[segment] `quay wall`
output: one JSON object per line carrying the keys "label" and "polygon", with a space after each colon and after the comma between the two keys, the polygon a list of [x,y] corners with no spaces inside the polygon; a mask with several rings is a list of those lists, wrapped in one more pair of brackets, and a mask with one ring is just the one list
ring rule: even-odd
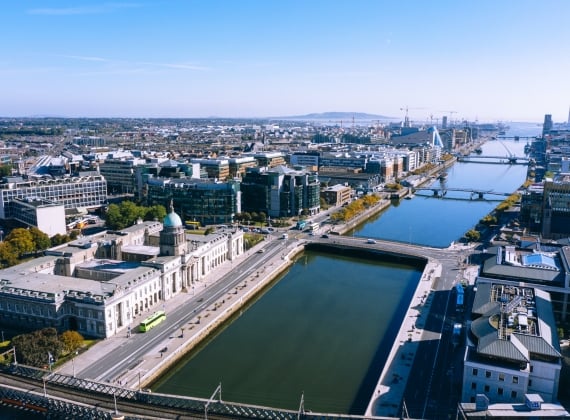
{"label": "quay wall", "polygon": [[[141,386],[145,387],[155,381],[190,351],[198,345],[233,315],[244,307],[246,303],[254,298],[276,278],[288,269],[297,255],[303,252],[305,244],[299,243],[275,264],[276,258],[272,259],[273,264],[265,266],[271,269],[260,275],[249,277],[244,283],[239,285],[240,290],[238,296],[222,298],[209,307],[196,314],[192,321],[192,326],[198,326],[198,330],[193,333],[188,330],[189,335],[182,345],[178,346],[164,357],[151,369],[144,374],[140,380]],[[213,318],[208,320],[211,314],[215,314]]]}

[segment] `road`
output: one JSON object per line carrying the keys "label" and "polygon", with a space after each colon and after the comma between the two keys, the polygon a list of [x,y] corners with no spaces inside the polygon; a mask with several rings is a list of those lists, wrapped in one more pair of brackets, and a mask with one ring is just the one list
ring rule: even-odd
{"label": "road", "polygon": [[165,322],[145,333],[134,333],[119,348],[87,367],[76,372],[77,377],[95,380],[112,382],[126,371],[136,368],[141,357],[173,336],[181,334],[181,329],[189,324],[200,313],[224,296],[235,292],[236,287],[263,269],[267,261],[282,252],[286,246],[294,243],[295,239],[284,240],[270,239],[264,246],[265,253],[254,253],[233,270],[232,270],[215,282],[208,285],[199,282],[193,287],[204,289],[198,291],[192,290],[193,296],[183,304],[171,311],[167,311],[167,318]]}

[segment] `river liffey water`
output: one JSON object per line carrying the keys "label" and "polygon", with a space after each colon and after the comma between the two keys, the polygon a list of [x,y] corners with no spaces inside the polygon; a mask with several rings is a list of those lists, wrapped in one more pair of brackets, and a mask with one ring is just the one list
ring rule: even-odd
{"label": "river liffey water", "polygon": [[[305,408],[319,412],[363,414],[421,273],[416,267],[308,252],[297,260],[287,273],[200,348],[190,354],[151,388],[158,392],[209,398],[221,382],[223,400],[297,410],[303,392]],[[402,200],[354,231],[354,235],[395,240],[439,247],[445,247],[459,238],[497,205],[497,201],[469,200],[469,193],[450,193],[448,198],[440,199],[417,194],[412,200]],[[470,188],[512,193],[525,181],[526,166],[470,163],[458,163],[448,171],[446,185],[451,188]],[[522,155],[526,140],[488,141],[483,147],[483,155]],[[526,132],[507,132],[507,135],[536,135],[541,128],[532,127]]]}

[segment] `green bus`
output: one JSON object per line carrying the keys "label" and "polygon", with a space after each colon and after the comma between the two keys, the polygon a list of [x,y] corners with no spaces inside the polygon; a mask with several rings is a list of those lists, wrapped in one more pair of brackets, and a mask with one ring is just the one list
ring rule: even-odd
{"label": "green bus", "polygon": [[146,332],[160,323],[166,319],[166,315],[164,311],[160,310],[149,316],[140,323],[139,327],[139,331],[142,332]]}

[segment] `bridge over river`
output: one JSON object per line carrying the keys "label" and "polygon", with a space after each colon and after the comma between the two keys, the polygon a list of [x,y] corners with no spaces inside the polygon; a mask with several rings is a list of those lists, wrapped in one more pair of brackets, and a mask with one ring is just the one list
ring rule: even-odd
{"label": "bridge over river", "polygon": [[449,191],[466,192],[470,193],[471,197],[476,196],[480,199],[483,199],[485,195],[491,195],[505,197],[512,195],[512,193],[503,192],[499,192],[492,190],[484,190],[478,189],[457,187],[455,188],[446,187],[444,184],[439,186],[423,187],[414,187],[413,190],[414,192],[419,191],[432,191],[434,196],[441,197],[445,196]]}
{"label": "bridge over river", "polygon": [[[294,255],[308,246],[335,252],[356,252],[360,255],[381,255],[425,264],[424,271],[408,311],[400,326],[398,335],[382,372],[377,372],[379,379],[365,416],[323,413],[314,413],[305,408],[303,398],[300,394],[298,410],[289,410],[223,401],[221,383],[208,399],[146,392],[141,386],[140,375],[138,383],[121,384],[116,381],[96,381],[75,373],[75,365],[81,363],[78,356],[73,365],[73,374],[28,367],[13,363],[1,371],[0,401],[4,404],[43,413],[74,415],[83,418],[111,418],[112,412],[120,412],[127,418],[185,418],[280,419],[374,419],[398,417],[405,394],[410,392],[407,387],[408,379],[415,393],[416,413],[410,413],[411,417],[430,418],[430,407],[449,402],[449,397],[437,381],[447,381],[446,377],[440,378],[441,363],[447,363],[445,351],[440,350],[440,339],[444,333],[447,310],[453,285],[462,280],[463,272],[457,269],[474,249],[463,246],[452,246],[446,249],[434,248],[396,242],[331,235],[323,237],[315,237],[300,233],[295,237],[281,240],[275,239],[263,244],[265,253],[255,253],[229,269],[227,273],[215,280],[216,284],[231,282],[233,288],[240,279],[241,266],[251,265],[251,270],[258,270],[256,276],[244,272],[250,288],[254,279],[261,284],[268,284],[279,270],[268,271],[262,276],[258,268],[292,263],[286,255]],[[153,352],[149,362],[155,366],[166,360],[156,359],[154,352],[157,342],[147,348],[140,343],[134,343],[144,351]],[[213,284],[207,290],[220,296],[207,297],[213,301],[227,295],[227,290],[221,287],[218,293]],[[114,352],[109,349],[98,353],[100,360],[94,363],[105,366],[105,362]],[[111,360],[113,371],[118,373],[129,367],[119,365],[132,362]],[[419,362],[424,368],[417,372],[412,369],[415,353],[423,355]],[[193,311],[196,302],[189,297],[189,301],[183,303],[185,314]],[[403,340],[402,335],[408,338],[411,322],[414,326],[414,338]],[[169,321],[177,325],[176,312],[170,311]],[[211,328],[206,321],[199,326],[207,331]],[[394,383],[395,372],[399,372],[400,380]],[[126,342],[116,340],[117,346],[124,346]],[[433,372],[424,367],[433,365]],[[411,345],[403,348],[402,341]],[[103,340],[108,345],[112,340]]]}
{"label": "bridge over river", "polygon": [[518,156],[510,155],[506,156],[490,155],[468,155],[466,156],[458,156],[457,159],[460,162],[478,163],[495,164],[506,164],[511,165],[516,164],[527,165],[531,162],[531,158],[523,156]]}

